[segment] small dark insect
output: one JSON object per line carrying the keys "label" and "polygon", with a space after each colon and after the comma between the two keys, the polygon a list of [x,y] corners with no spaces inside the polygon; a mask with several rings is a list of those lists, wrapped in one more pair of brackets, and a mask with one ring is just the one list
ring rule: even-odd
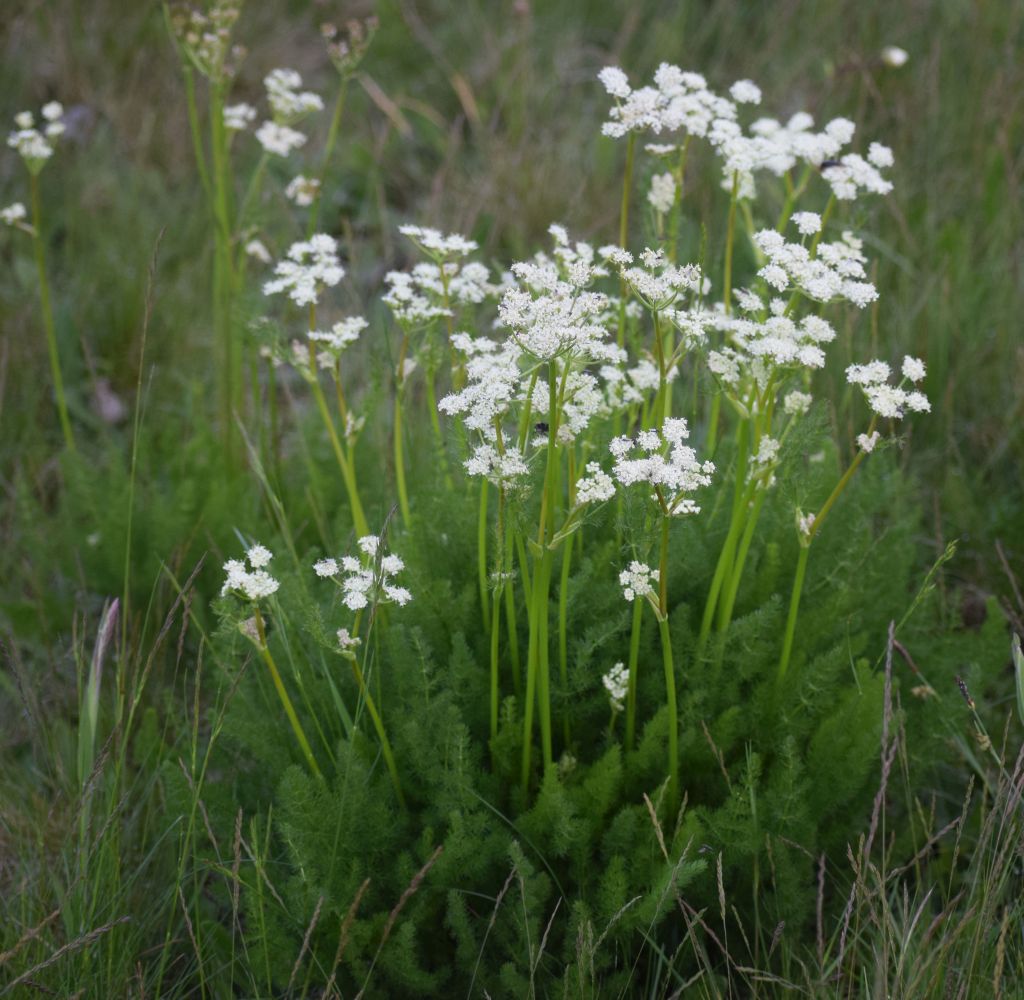
{"label": "small dark insect", "polygon": [[549,428],[548,423],[544,422],[537,422],[534,426],[536,432],[540,433],[544,433],[548,432]]}
{"label": "small dark insect", "polygon": [[821,163],[819,170],[824,171],[830,168],[841,166],[840,160],[830,159]]}
{"label": "small dark insect", "polygon": [[969,692],[966,683],[958,674],[955,679],[962,695],[968,706],[972,710],[974,710],[976,706],[974,701]]}

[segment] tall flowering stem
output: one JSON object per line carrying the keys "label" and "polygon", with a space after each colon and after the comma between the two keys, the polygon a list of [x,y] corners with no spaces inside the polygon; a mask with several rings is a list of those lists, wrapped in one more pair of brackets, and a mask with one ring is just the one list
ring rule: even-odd
{"label": "tall flowering stem", "polygon": [[403,418],[403,408],[405,384],[405,364],[408,347],[408,335],[404,334],[396,374],[397,381],[394,408],[393,429],[392,427],[396,486],[399,498],[399,507],[403,521],[408,528],[412,524],[412,518],[406,482]]}
{"label": "tall flowering stem", "polygon": [[38,274],[40,302],[59,419],[67,448],[71,454],[76,454],[76,445],[67,407],[52,309],[42,230],[38,173],[30,172],[30,190],[34,253]]}
{"label": "tall flowering stem", "polygon": [[356,657],[352,655],[349,660],[362,697],[369,713],[380,742],[381,751],[399,802],[402,807],[407,807],[399,776],[393,751],[385,729],[382,718],[378,710]]}
{"label": "tall flowering stem", "polygon": [[254,618],[257,634],[259,652],[271,675],[272,681],[303,754],[312,773],[322,782],[323,777],[303,728],[288,694],[267,643],[264,622],[258,605],[254,605]]}
{"label": "tall flowering stem", "polygon": [[528,790],[531,760],[534,700],[538,701],[544,769],[549,769],[553,764],[548,633],[548,619],[552,553],[549,545],[554,533],[554,520],[558,489],[559,471],[558,423],[570,365],[566,362],[560,381],[557,361],[552,360],[548,365],[549,396],[548,437],[545,477],[542,494],[529,603],[529,631],[521,777],[524,793]]}
{"label": "tall flowering stem", "polygon": [[[342,446],[317,373],[317,362],[314,340],[309,340],[309,348],[310,382],[315,401],[335,454],[347,493],[354,526],[358,536],[362,537],[370,534],[366,518],[358,492],[352,460],[351,449],[347,452]],[[309,330],[314,333],[316,319],[315,304],[311,304],[309,310]],[[345,420],[344,399],[339,394],[339,404],[342,411],[342,419]],[[340,382],[335,384],[340,391]]]}
{"label": "tall flowering stem", "polygon": [[[800,549],[790,601],[782,648],[777,671],[777,681],[781,684],[785,677],[790,663],[804,581],[811,544],[828,514],[848,485],[867,452],[861,448],[836,485],[818,513],[797,526],[800,536]],[[869,431],[869,435],[874,432],[875,420]]]}
{"label": "tall flowering stem", "polygon": [[317,230],[323,183],[338,138],[350,80],[350,76],[344,75],[341,81],[333,110],[323,154],[316,176],[317,183],[314,188],[307,221],[307,239]]}

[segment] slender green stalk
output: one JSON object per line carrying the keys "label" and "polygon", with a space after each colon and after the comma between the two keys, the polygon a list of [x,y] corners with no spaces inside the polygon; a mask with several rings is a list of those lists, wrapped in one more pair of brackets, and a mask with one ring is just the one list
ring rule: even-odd
{"label": "slender green stalk", "polygon": [[678,257],[678,242],[682,211],[681,212],[684,186],[686,163],[691,138],[688,134],[680,150],[680,156],[676,173],[676,184],[669,229],[669,259],[672,264],[676,264]]}
{"label": "slender green stalk", "polygon": [[497,739],[498,731],[499,698],[500,692],[499,661],[499,648],[501,616],[501,589],[495,589],[492,600],[493,605],[492,616],[493,627],[490,633],[490,730],[492,742]]}
{"label": "slender green stalk", "polygon": [[743,532],[724,593],[723,599],[719,602],[718,613],[718,631],[724,633],[729,627],[745,563],[752,541],[767,492],[767,488],[762,488],[757,494],[753,507],[746,516]]}
{"label": "slender green stalk", "polygon": [[521,697],[521,665],[519,653],[514,585],[512,574],[514,540],[511,532],[506,526],[505,553],[503,565],[505,570],[506,576],[503,586],[505,602],[505,614],[510,654],[513,672],[514,690],[517,698]]}
{"label": "slender green stalk", "polygon": [[446,449],[437,406],[435,384],[435,372],[431,369],[427,369],[425,377],[425,384],[426,400],[431,422],[438,462],[442,471],[446,489],[450,491],[454,488],[448,465]]}
{"label": "slender green stalk", "polygon": [[566,364],[559,384],[557,362],[551,361],[548,366],[549,398],[547,456],[538,527],[537,548],[531,592],[528,598],[530,636],[527,663],[527,687],[524,720],[521,778],[524,794],[528,791],[532,747],[533,699],[535,694],[540,704],[540,725],[545,768],[549,768],[553,762],[551,727],[548,631],[548,603],[550,580],[551,553],[548,544],[553,534],[554,513],[557,502],[558,464],[559,460],[557,438],[559,413],[570,365]]}
{"label": "slender green stalk", "polygon": [[723,298],[724,308],[727,315],[731,313],[732,275],[735,231],[735,223],[738,189],[738,173],[733,173],[727,228],[723,285]]}
{"label": "slender green stalk", "polygon": [[393,440],[396,482],[399,498],[399,504],[401,515],[406,527],[411,526],[412,520],[407,491],[405,467],[403,429],[403,407],[405,379],[404,374],[404,364],[408,348],[408,333],[405,333],[400,350],[397,368],[397,383],[394,409],[393,432]]}
{"label": "slender green stalk", "polygon": [[[636,133],[631,131],[627,141],[626,160],[624,172],[620,208],[619,235],[619,246],[626,249],[627,241],[632,183],[635,155]],[[623,348],[625,343],[626,319],[626,304],[628,296],[628,288],[623,278],[620,282],[620,297],[616,341],[619,348]],[[613,416],[613,436],[620,436],[622,423],[621,412],[617,410]]]}
{"label": "slender green stalk", "polygon": [[[571,569],[573,544],[571,538],[562,542],[563,550],[559,592],[559,674],[563,695],[568,692],[567,613],[569,582]],[[562,713],[563,738],[566,746],[572,741],[568,711],[564,709]]]}
{"label": "slender green stalk", "polygon": [[353,472],[349,460],[349,456],[343,448],[316,372],[313,342],[310,341],[310,362],[313,373],[311,384],[314,398],[323,423],[327,432],[341,472],[348,496],[354,526],[359,537],[371,534],[357,490]]}
{"label": "slender green stalk", "polygon": [[483,477],[481,482],[478,509],[477,541],[478,557],[478,583],[484,628],[485,632],[491,632],[491,625],[490,600],[488,582],[487,544],[488,524],[488,478]]}
{"label": "slender green stalk", "polygon": [[407,528],[412,522],[412,517],[408,497],[406,482],[403,439],[402,412],[402,391],[400,387],[395,399],[393,428],[394,442],[394,454],[396,481],[399,498],[399,505],[402,518]]}
{"label": "slender green stalk", "polygon": [[38,175],[30,172],[30,195],[33,225],[33,246],[38,276],[40,301],[58,415],[68,452],[75,455],[76,445],[67,407],[48,280],[42,229],[42,221]]}
{"label": "slender green stalk", "polygon": [[306,736],[267,644],[263,620],[258,605],[254,605],[254,617],[259,641],[258,643],[260,655],[269,669],[274,686],[305,758],[313,774],[322,782],[323,776],[317,764]]}
{"label": "slender green stalk", "polygon": [[[632,181],[635,157],[636,132],[630,131],[627,141],[626,159],[620,207],[619,246],[625,249],[627,244]],[[619,346],[622,346],[621,331],[620,332]]]}
{"label": "slender green stalk", "polygon": [[553,766],[553,738],[551,704],[549,626],[549,601],[552,555],[546,550],[539,567],[542,580],[541,586],[535,588],[535,611],[539,625],[537,650],[539,659],[538,682],[539,718],[541,733],[543,762],[545,773]]}
{"label": "slender green stalk", "polygon": [[629,653],[626,716],[625,741],[625,750],[632,750],[635,740],[638,678],[639,651],[643,612],[645,602],[639,599],[634,601]]}
{"label": "slender green stalk", "polygon": [[[659,569],[659,629],[662,648],[666,688],[666,700],[668,712],[668,766],[669,780],[668,805],[671,813],[678,799],[678,715],[673,657],[669,624],[667,580],[668,574],[668,557],[670,533],[670,514],[662,515]],[[658,497],[664,511],[665,503],[659,491]]]}
{"label": "slender green stalk", "polygon": [[[866,453],[861,450],[857,454],[815,517],[805,537],[801,539],[801,546],[787,618],[786,629],[777,672],[777,680],[780,684],[785,676],[789,666],[806,569],[811,544],[833,506],[847,486]],[[873,418],[868,432],[869,436],[873,432],[876,422]]]}
{"label": "slender green stalk", "polygon": [[743,525],[745,486],[749,427],[747,420],[741,420],[737,430],[736,445],[736,458],[734,498],[729,529],[718,560],[706,604],[698,640],[698,650],[703,650],[710,634],[720,593],[733,564],[736,548]]}
{"label": "slender green stalk", "polygon": [[226,136],[223,119],[223,82],[211,82],[209,117],[210,131],[212,198],[215,243],[214,266],[214,324],[221,347],[222,383],[222,414],[225,454],[230,465],[234,463],[235,442],[234,414],[241,409],[238,395],[241,388],[241,360],[234,334],[232,311],[234,285],[230,196],[231,179]]}
{"label": "slender green stalk", "polygon": [[316,177],[318,182],[309,211],[307,226],[307,240],[315,232],[318,224],[320,203],[324,178],[338,138],[350,77],[344,74],[335,103],[322,158]]}
{"label": "slender green stalk", "polygon": [[359,665],[358,661],[354,656],[350,661],[356,680],[379,739],[383,756],[395,789],[396,795],[400,805],[405,809],[406,803],[401,785],[393,752],[381,718]]}
{"label": "slender green stalk", "polygon": [[777,680],[780,684],[785,676],[789,665],[795,633],[796,625],[810,548],[809,544],[801,544],[788,613],[782,650],[778,667]]}
{"label": "slender green stalk", "polygon": [[663,616],[659,620],[659,624],[666,688],[666,701],[668,712],[668,769],[669,775],[668,808],[672,813],[678,800],[679,779],[678,774],[678,714],[673,657],[668,618]]}

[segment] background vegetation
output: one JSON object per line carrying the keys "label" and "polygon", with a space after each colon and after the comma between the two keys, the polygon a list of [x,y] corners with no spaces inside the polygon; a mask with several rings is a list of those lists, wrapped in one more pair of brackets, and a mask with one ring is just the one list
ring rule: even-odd
{"label": "background vegetation", "polygon": [[[454,787],[433,786],[420,829],[394,831],[378,797],[362,791],[357,807],[373,843],[346,829],[374,877],[367,920],[354,921],[339,981],[388,995],[429,995],[444,983],[437,968],[419,973],[417,926],[458,942],[459,992],[483,988],[474,974],[487,937],[437,888],[403,896],[431,855],[408,846],[458,808],[481,859],[517,874],[480,903],[484,927],[500,891],[514,893],[523,922],[494,922],[496,944],[481,967],[492,996],[572,989],[580,995],[669,995],[689,984],[702,995],[772,995],[791,982],[812,995],[987,996],[1020,988],[1020,729],[1007,624],[1024,633],[1020,584],[1024,538],[1024,343],[1020,334],[1024,257],[1024,8],[963,2],[879,3],[382,3],[253,3],[240,20],[239,39],[251,49],[234,93],[255,103],[268,69],[291,65],[325,95],[334,82],[316,33],[319,21],[378,13],[382,27],[352,93],[321,216],[342,239],[353,309],[373,312],[383,273],[411,260],[395,229],[406,220],[474,235],[487,257],[506,262],[532,252],[553,220],[598,243],[615,238],[622,149],[598,134],[607,99],[594,76],[609,61],[645,78],[662,59],[700,70],[716,85],[752,77],[780,115],[805,107],[820,119],[844,113],[896,152],[895,193],[874,207],[870,228],[881,304],[859,331],[858,357],[911,353],[927,360],[933,410],[863,486],[849,515],[853,540],[821,561],[850,571],[856,583],[808,617],[809,656],[833,650],[830,623],[856,621],[871,668],[886,651],[886,623],[901,617],[937,562],[907,653],[938,695],[905,725],[879,670],[863,675],[877,690],[862,719],[865,744],[839,746],[845,732],[804,734],[798,757],[821,788],[800,802],[813,857],[787,883],[786,907],[758,909],[760,843],[713,773],[699,776],[720,814],[695,828],[718,837],[685,877],[678,967],[655,936],[601,939],[619,904],[615,893],[583,915],[554,930],[549,962],[540,944],[557,898],[537,857],[557,854],[567,870],[586,865],[603,830],[579,829],[580,804],[553,799],[531,825],[539,850],[510,858],[505,839],[485,840],[481,806],[450,800]],[[260,715],[253,690],[233,685],[228,644],[208,607],[239,534],[261,536],[275,513],[256,477],[223,469],[212,424],[208,224],[189,143],[180,74],[159,5],[59,0],[6,4],[0,12],[0,119],[55,98],[71,109],[70,136],[42,177],[58,335],[84,464],[61,460],[36,302],[34,261],[22,241],[2,235],[0,281],[0,624],[5,664],[0,679],[0,995],[267,995],[320,991],[365,872],[353,867],[331,890],[341,914],[319,940],[317,895],[300,876],[323,849],[304,787],[273,768]],[[314,462],[297,456],[277,486],[301,548],[336,539],[339,489],[315,459],[327,448],[311,434]],[[416,660],[424,635],[439,657],[470,624],[454,594],[445,635],[429,619],[441,598],[417,610],[392,655]],[[455,700],[407,735],[406,755],[474,721]],[[855,758],[865,767],[832,829],[825,786]],[[866,569],[855,561],[857,529],[875,520],[893,524],[880,557]],[[849,432],[841,357],[823,377],[838,438]],[[368,399],[387,396],[379,374],[394,347],[384,335],[364,356]],[[0,158],[0,205],[24,198],[24,169],[13,152]],[[427,546],[409,556],[422,593],[446,558]],[[715,184],[694,182],[693,219],[715,215]],[[740,741],[728,763],[738,785],[758,771]],[[106,662],[98,713],[88,713],[90,666]],[[435,876],[448,886],[468,859],[449,849]],[[880,64],[882,46],[901,45],[911,57],[899,70]],[[623,939],[643,954],[638,976],[624,976]],[[546,840],[563,820],[579,843],[562,851]],[[717,773],[713,738],[687,752]],[[718,716],[737,692],[721,690],[722,705],[693,707],[694,718]],[[818,850],[830,853],[827,891],[815,879]],[[724,877],[715,871],[720,844],[736,848]],[[113,597],[121,604],[104,643],[103,617]],[[966,677],[978,715],[958,695],[956,676]],[[473,794],[487,794],[469,749]],[[782,930],[780,913],[792,904],[801,921]],[[622,842],[639,834],[620,816]]]}

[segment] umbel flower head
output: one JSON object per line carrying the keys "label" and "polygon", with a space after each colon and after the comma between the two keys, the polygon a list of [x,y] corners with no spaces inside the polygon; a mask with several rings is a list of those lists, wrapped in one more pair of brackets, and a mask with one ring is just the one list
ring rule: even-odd
{"label": "umbel flower head", "polygon": [[19,112],[15,117],[16,129],[8,135],[8,146],[16,150],[22,158],[31,174],[37,175],[52,155],[58,140],[65,130],[63,121],[64,109],[59,102],[51,101],[42,108],[40,128],[37,128],[34,116],[30,111]]}
{"label": "umbel flower head", "polygon": [[266,296],[285,292],[298,306],[316,304],[323,288],[336,286],[346,274],[337,257],[337,242],[328,234],[315,234],[307,241],[293,243],[287,253],[287,258],[276,265],[274,270],[275,278],[264,283],[263,291]]}
{"label": "umbel flower head", "polygon": [[227,577],[221,589],[222,596],[231,593],[253,602],[257,602],[274,594],[279,589],[279,582],[265,570],[273,555],[266,547],[257,543],[248,548],[245,560],[228,560],[223,567]]}
{"label": "umbel flower head", "polygon": [[363,20],[351,19],[346,24],[344,33],[335,25],[330,23],[321,24],[321,34],[327,44],[328,55],[336,69],[344,79],[350,77],[355,73],[367,52],[379,27],[379,19],[374,16]]}
{"label": "umbel flower head", "polygon": [[172,4],[170,15],[171,25],[184,56],[202,75],[212,80],[225,79],[234,76],[245,53],[242,46],[231,46],[231,31],[240,14],[240,4],[231,0],[216,0],[207,12],[183,3]]}
{"label": "umbel flower head", "polygon": [[[847,381],[851,384],[860,386],[872,411],[880,417],[891,419],[902,419],[908,409],[913,412],[929,412],[931,408],[928,399],[922,392],[903,388],[908,383],[914,384],[923,380],[926,373],[924,362],[916,358],[906,356],[902,366],[902,380],[895,386],[889,383],[891,371],[887,363],[877,360],[861,365],[851,365],[846,369]],[[863,451],[871,452],[877,439],[861,435],[857,440]]]}
{"label": "umbel flower head", "polygon": [[384,553],[382,537],[370,535],[358,539],[359,557],[346,556],[339,560],[332,558],[320,559],[312,567],[319,578],[333,580],[340,587],[342,601],[349,610],[359,612],[369,606],[393,603],[404,607],[412,598],[411,592],[393,582],[395,577],[404,569],[404,563],[398,555]]}
{"label": "umbel flower head", "polygon": [[716,467],[711,461],[699,462],[695,450],[684,443],[689,435],[687,423],[684,418],[667,418],[662,429],[641,431],[635,441],[626,435],[615,439],[609,445],[615,460],[613,475],[620,484],[626,487],[643,482],[654,488],[654,498],[663,509],[664,514],[674,516],[700,512],[700,508],[688,495],[709,484]]}
{"label": "umbel flower head", "polygon": [[312,113],[323,109],[323,101],[316,93],[309,91],[299,91],[303,80],[298,72],[291,69],[274,69],[263,79],[274,121],[279,124],[291,125]]}
{"label": "umbel flower head", "polygon": [[628,691],[628,672],[623,662],[616,662],[602,678],[602,684],[608,694],[611,708],[613,712],[623,712]]}

